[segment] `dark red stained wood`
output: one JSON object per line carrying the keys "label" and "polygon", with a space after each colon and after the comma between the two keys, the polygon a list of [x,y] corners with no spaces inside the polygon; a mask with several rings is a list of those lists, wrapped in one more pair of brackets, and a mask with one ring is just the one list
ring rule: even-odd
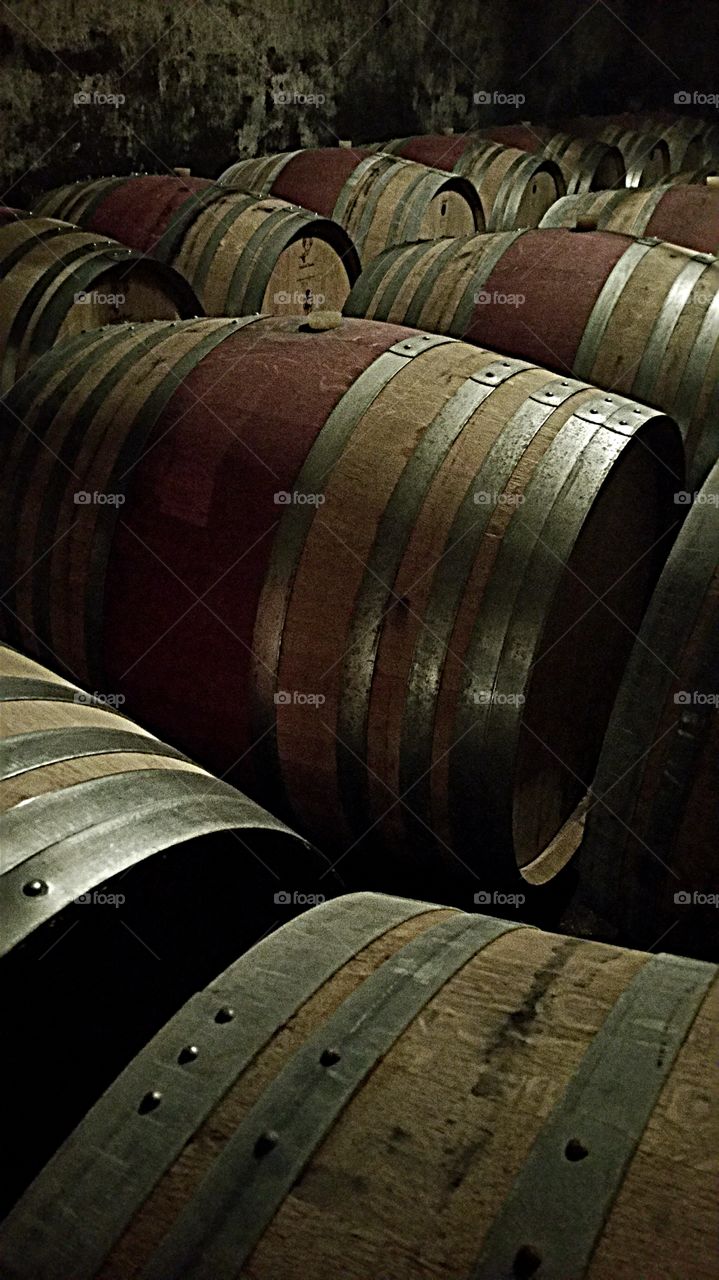
{"label": "dark red stained wood", "polygon": [[[272,545],[272,531],[284,508],[273,501],[276,491],[291,489],[308,451],[332,409],[354,380],[386,349],[412,332],[404,327],[347,320],[340,329],[308,336],[288,332],[289,322],[274,320],[251,327],[221,344],[191,372],[156,425],[149,446],[156,442],[135,470],[113,544],[107,580],[105,608],[105,658],[111,687],[143,707],[145,724],[161,723],[170,740],[188,747],[211,765],[238,759],[250,745],[248,686],[255,615]],[[210,587],[207,603],[227,626],[202,605],[189,606]],[[250,778],[248,760],[232,776]],[[204,714],[188,717],[188,706],[205,706]]]}
{"label": "dark red stained wood", "polygon": [[83,223],[85,227],[115,239],[123,244],[147,253],[152,253],[165,230],[173,212],[188,199],[191,194],[213,184],[208,179],[173,177],[169,175],[131,177],[124,185],[114,188],[100,203],[90,219]]}
{"label": "dark red stained wood", "polygon": [[702,252],[715,253],[719,244],[719,189],[698,185],[672,187],[666,192],[648,223],[644,234],[684,245]]}
{"label": "dark red stained wood", "polygon": [[32,216],[25,211],[7,206],[0,205],[0,225],[4,223],[19,220],[23,220]]}
{"label": "dark red stained wood", "polygon": [[307,149],[288,161],[272,184],[271,195],[301,205],[326,217],[331,217],[342,187],[363,159],[372,153],[361,149],[335,148]]}
{"label": "dark red stained wood", "polygon": [[543,137],[537,137],[538,130],[520,125],[506,125],[504,126],[495,126],[476,131],[480,137],[533,153],[543,150],[545,143]]}
{"label": "dark red stained wood", "polygon": [[[570,371],[589,316],[609,273],[633,241],[625,235],[548,229],[528,231],[517,239],[504,254],[481,290],[489,293],[523,295],[526,301],[518,306],[502,303],[477,304],[465,336],[467,340],[535,362],[560,372]],[[551,316],[551,337],[547,346],[547,321]]]}
{"label": "dark red stained wood", "polygon": [[423,135],[417,137],[409,138],[398,153],[403,158],[444,170],[451,171],[472,142],[472,136]]}

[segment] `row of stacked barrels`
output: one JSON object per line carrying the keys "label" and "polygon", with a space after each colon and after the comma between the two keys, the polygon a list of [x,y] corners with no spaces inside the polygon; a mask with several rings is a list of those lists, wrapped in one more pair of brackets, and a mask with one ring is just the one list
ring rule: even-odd
{"label": "row of stacked barrels", "polygon": [[[701,246],[672,243],[602,229],[586,205],[567,226],[522,230],[570,186],[558,160],[519,149],[521,163],[490,143],[477,178],[448,162],[339,148],[246,162],[244,185],[174,176],[100,179],[47,194],[32,215],[6,211],[0,236],[9,319],[4,336],[0,693],[7,763],[0,779],[0,834],[10,855],[1,883],[8,921],[3,1005],[19,1124],[9,1138],[8,1220],[0,1233],[4,1275],[21,1280],[77,1278],[374,1275],[633,1277],[645,1273],[648,1239],[658,1277],[712,1273],[711,1207],[702,1189],[719,1149],[709,1097],[709,1044],[719,1018],[715,866],[719,809],[719,478],[716,400],[719,316],[716,260]],[[306,904],[336,895],[345,884],[481,904],[579,936],[570,937],[429,904],[366,894],[335,898],[252,944]],[[672,192],[700,192],[696,227],[716,219],[716,189],[666,184],[653,216]],[[60,1097],[46,1079],[66,1045],[74,1052]],[[622,950],[664,946],[695,959]]]}

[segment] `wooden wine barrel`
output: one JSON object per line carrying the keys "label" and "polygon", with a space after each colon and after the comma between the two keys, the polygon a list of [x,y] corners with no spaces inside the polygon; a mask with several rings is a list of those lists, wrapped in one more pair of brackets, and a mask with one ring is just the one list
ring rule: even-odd
{"label": "wooden wine barrel", "polygon": [[621,126],[607,124],[597,133],[598,140],[615,147],[621,152],[626,168],[626,186],[630,188],[652,187],[664,181],[665,177],[670,173],[672,164],[668,142],[654,131],[642,132],[631,130],[626,130]]}
{"label": "wooden wine barrel", "polygon": [[719,454],[719,416],[717,412],[717,374],[719,370],[719,265],[715,257],[649,238],[633,238],[614,232],[540,228],[390,250],[363,272],[346,302],[346,314],[413,325],[485,345],[491,341],[496,350],[538,362],[661,408],[679,423],[685,439],[693,487],[702,482]]}
{"label": "wooden wine barrel", "polygon": [[566,192],[566,186],[559,166],[541,155],[536,157],[520,149],[477,138],[473,133],[462,136],[424,135],[397,139],[382,145],[384,150],[413,161],[451,171],[470,180],[477,191],[484,210],[488,230],[506,230],[521,226],[537,226],[547,209]]}
{"label": "wooden wine barrel", "polygon": [[123,321],[177,319],[197,315],[202,309],[191,287],[172,268],[144,260],[141,255],[108,238],[101,239],[65,222],[9,209],[0,219],[0,390],[6,390],[42,354],[59,341],[73,335]]}
{"label": "wooden wine barrel", "polygon": [[482,137],[536,154],[541,154],[552,160],[560,167],[568,194],[621,187],[626,184],[626,167],[621,153],[617,147],[555,131],[545,126],[506,125],[492,127],[478,131]]}
{"label": "wooden wine barrel", "polygon": [[485,218],[477,192],[468,179],[419,166],[393,156],[343,148],[318,148],[266,156],[234,163],[219,177],[219,183],[252,191],[261,196],[271,195],[295,202],[341,224],[352,239],[364,264],[390,245],[485,230]]}
{"label": "wooden wine barrel", "polygon": [[[716,1272],[714,1183],[719,1172],[719,1090],[712,1045],[719,1030],[718,966],[666,954],[647,955],[405,899],[359,893],[321,905],[262,941],[177,1014],[101,1098],[0,1227],[5,1280],[169,1280],[279,1280],[366,1280],[370,1277],[488,1280],[545,1275],[579,1280],[712,1279]],[[230,1005],[236,1017],[218,1025],[219,1010]]]}
{"label": "wooden wine barrel", "polygon": [[666,181],[667,185],[682,186],[697,184],[704,184],[712,186],[716,186],[718,180],[719,168],[716,160],[702,165],[697,169],[693,169],[669,175]]}
{"label": "wooden wine barrel", "polygon": [[579,902],[589,910],[592,927],[605,937],[628,939],[652,947],[661,935],[673,949],[711,959],[719,958],[719,888],[716,871],[719,842],[719,463],[697,494],[652,598],[624,677],[603,746],[580,861]]}
{"label": "wooden wine barrel", "polygon": [[[686,119],[663,124],[648,117],[645,123],[637,122],[637,128],[644,130],[647,148],[654,142],[662,142],[669,152],[669,173],[696,168],[709,158],[700,125],[688,127]],[[627,122],[610,117],[581,117],[565,122],[565,127],[580,135],[598,138],[615,137],[614,130],[626,131]],[[630,122],[628,128],[633,131],[634,125]]]}
{"label": "wooden wine barrel", "polygon": [[[298,905],[275,905],[276,890],[332,893],[333,877],[319,878],[330,865],[273,816],[119,713],[123,697],[90,695],[13,650],[0,645],[1,764],[0,769],[0,910],[2,914],[0,1014],[5,1042],[13,1046],[5,1065],[5,1086],[24,1123],[5,1139],[6,1178],[3,1196],[17,1194],[148,1036],[223,965]],[[65,1058],[62,1090],[47,1087],[50,1063]]]}
{"label": "wooden wine barrel", "polygon": [[715,253],[719,244],[719,189],[697,184],[682,186],[666,184],[649,191],[610,191],[564,197],[547,212],[540,225],[544,227],[566,227],[572,229],[593,224],[595,228],[640,236],[653,236],[700,252]]}
{"label": "wooden wine barrel", "polygon": [[46,194],[36,207],[76,219],[82,226],[106,234],[174,266],[193,285],[208,316],[234,316],[260,311],[279,314],[310,314],[315,308],[340,310],[361,267],[350,237],[338,223],[277,199],[256,197],[227,189],[200,178],[138,175],[76,184]]}
{"label": "wooden wine barrel", "polygon": [[[74,341],[15,386],[3,418],[4,557],[0,574],[7,632],[33,653],[41,641],[96,688],[120,691],[148,725],[221,772],[288,814],[321,845],[345,852],[367,831],[406,858],[406,875],[444,859],[449,877],[472,863],[513,884],[550,878],[557,868],[548,858],[531,867],[583,799],[630,642],[667,553],[675,514],[673,494],[683,470],[679,436],[672,423],[654,412],[527,364],[407,328],[348,320],[325,332],[305,331],[297,320],[251,318],[107,332]],[[603,653],[603,680],[593,681],[596,652]],[[594,608],[604,596],[612,610]]]}

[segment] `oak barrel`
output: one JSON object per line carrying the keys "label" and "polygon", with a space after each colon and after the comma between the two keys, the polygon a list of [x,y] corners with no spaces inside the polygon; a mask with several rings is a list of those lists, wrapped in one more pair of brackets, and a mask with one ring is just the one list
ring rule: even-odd
{"label": "oak barrel", "polygon": [[340,223],[351,237],[364,264],[390,245],[485,230],[484,212],[474,186],[466,178],[414,164],[398,157],[345,148],[319,148],[284,153],[235,162],[220,176],[219,182],[264,196],[271,195],[290,200]]}
{"label": "oak barrel", "polygon": [[625,673],[602,748],[580,861],[579,901],[589,909],[593,929],[605,937],[629,939],[633,945],[654,946],[659,938],[673,949],[711,959],[719,959],[719,885],[717,881],[717,851],[719,847],[719,463],[698,494],[678,493],[678,500],[694,500],[655,591]]}
{"label": "oak barrel", "polygon": [[[663,954],[647,955],[405,899],[358,894],[321,905],[258,944],[176,1015],[139,1055],[85,1118],[0,1228],[5,1280],[237,1280],[320,1280],[341,1275],[344,1280],[494,1280],[545,1275],[570,1280],[713,1280],[716,1274],[716,1181],[719,1174],[719,1083],[713,1057],[719,1022],[717,966]],[[219,1010],[230,1005],[236,1017],[218,1025]]]}
{"label": "oak barrel", "polygon": [[[5,627],[31,653],[44,644],[94,688],[121,692],[144,723],[283,812],[321,845],[345,853],[367,832],[393,850],[410,878],[423,861],[445,866],[448,878],[489,870],[497,883],[547,879],[557,870],[549,858],[532,867],[582,801],[634,631],[671,543],[683,463],[675,425],[653,411],[520,361],[402,327],[347,319],[327,331],[311,331],[297,320],[253,317],[107,331],[74,340],[15,386],[2,419],[4,513],[1,572]],[[603,653],[603,680],[594,681],[596,651]]]}
{"label": "oak barrel", "polygon": [[196,296],[182,276],[167,266],[145,260],[141,254],[107,238],[101,239],[65,222],[14,210],[0,211],[0,390],[5,390],[43,353],[60,340],[114,322],[187,318],[202,311]]}
{"label": "oak barrel", "polygon": [[[4,1038],[13,1047],[5,1062],[5,1088],[22,1120],[16,1131],[4,1132],[6,1171],[3,1198],[16,1196],[131,1055],[193,992],[294,906],[294,891],[332,893],[333,877],[320,878],[330,865],[276,819],[226,783],[215,778],[123,715],[123,695],[90,694],[6,646],[0,646],[0,845],[3,854],[0,881],[0,911],[2,915],[0,1012]],[[61,1072],[62,1086],[48,1082],[53,1063]],[[276,891],[290,893],[290,904],[275,905]]]}
{"label": "oak barrel", "polygon": [[35,208],[77,220],[84,227],[116,237],[121,242],[172,265],[193,285],[208,316],[235,316],[261,311],[279,314],[308,314],[317,309],[340,309],[360,269],[356,250],[345,230],[331,218],[322,218],[281,200],[257,197],[226,189],[205,179],[164,175],[139,175],[73,184],[45,194]]}
{"label": "oak barrel", "polygon": [[478,138],[474,133],[461,136],[425,135],[396,139],[382,146],[384,150],[416,162],[452,171],[469,179],[476,188],[485,213],[487,229],[491,231],[506,230],[522,226],[537,226],[547,209],[566,192],[566,185],[559,166],[553,161],[543,156],[533,156],[521,149]]}
{"label": "oak barrel", "polygon": [[563,371],[661,408],[678,422],[684,434],[693,488],[702,482],[719,454],[719,417],[717,395],[719,364],[719,267],[716,257],[646,237],[635,238],[613,232],[539,228],[390,250],[363,272],[346,303],[346,314],[415,325],[439,333],[446,333]]}
{"label": "oak barrel", "polygon": [[544,227],[561,227],[576,228],[579,223],[594,223],[598,229],[623,232],[630,235],[652,236],[702,252],[714,254],[719,246],[719,189],[698,184],[692,185],[663,184],[650,191],[610,191],[565,197],[548,210],[540,225]]}
{"label": "oak barrel", "polygon": [[478,131],[480,136],[536,154],[541,154],[554,161],[560,168],[569,194],[620,187],[626,184],[626,167],[619,148],[604,143],[559,132],[545,126],[507,125],[494,126]]}

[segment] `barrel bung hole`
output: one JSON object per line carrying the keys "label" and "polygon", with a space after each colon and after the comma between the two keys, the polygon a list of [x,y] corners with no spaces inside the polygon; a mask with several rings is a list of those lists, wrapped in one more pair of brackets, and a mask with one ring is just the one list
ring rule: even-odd
{"label": "barrel bung hole", "polygon": [[565,1147],[564,1154],[566,1159],[571,1162],[578,1162],[586,1158],[589,1154],[588,1150],[580,1140],[573,1138],[568,1141]]}
{"label": "barrel bung hole", "polygon": [[513,1261],[512,1274],[515,1280],[527,1280],[536,1274],[542,1263],[542,1257],[532,1245],[523,1245],[518,1251]]}

